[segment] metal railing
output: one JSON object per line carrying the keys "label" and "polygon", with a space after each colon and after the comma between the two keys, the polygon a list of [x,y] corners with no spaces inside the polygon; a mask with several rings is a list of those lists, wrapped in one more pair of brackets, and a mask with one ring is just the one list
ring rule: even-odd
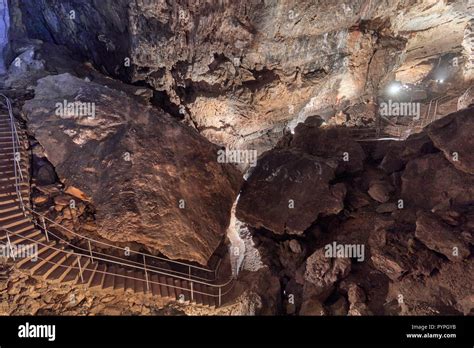
{"label": "metal railing", "polygon": [[0,94],[0,95],[4,100],[4,104],[7,109],[10,123],[12,145],[13,159],[13,169],[14,173],[15,187],[18,198],[22,211],[26,216],[25,204],[22,197],[20,187],[21,183],[24,183],[24,178],[20,163],[21,161],[21,153],[19,150],[21,145],[16,127],[16,125],[13,114],[13,111],[10,99],[4,94]]}
{"label": "metal railing", "polygon": [[[41,252],[35,255],[35,259],[43,261],[42,266],[47,263],[58,267],[67,268],[65,276],[73,269],[78,270],[78,276],[81,280],[81,282],[85,284],[83,276],[85,271],[88,270],[89,263],[96,264],[100,261],[106,264],[111,264],[143,271],[145,278],[139,278],[127,275],[110,272],[106,270],[103,271],[96,269],[91,271],[112,276],[143,282],[146,286],[148,292],[152,292],[151,286],[158,285],[168,288],[178,289],[184,292],[189,292],[191,301],[194,301],[194,295],[199,294],[217,299],[218,306],[222,305],[224,297],[230,293],[235,286],[233,277],[223,284],[213,284],[176,275],[144,268],[140,266],[123,263],[100,257],[92,257],[88,255],[69,250],[62,249],[35,239],[30,238],[18,232],[14,232],[0,226],[0,230],[4,231],[6,235],[7,243],[0,242],[0,245],[5,245],[10,248],[10,254],[13,260],[16,260],[11,241],[11,236],[21,237],[23,241],[29,241],[45,248],[42,250],[53,250],[57,253],[50,254],[48,259],[41,257]],[[151,279],[154,274],[184,281],[189,284],[189,288],[173,284],[165,283]],[[58,253],[63,253],[69,257],[76,257],[77,259],[70,265],[64,265],[60,262],[54,262],[50,260]],[[196,290],[196,285],[202,286],[205,290]],[[89,281],[86,285],[89,285],[93,275],[91,273]],[[83,263],[80,261],[84,258],[89,260]],[[123,288],[126,290],[126,283]],[[178,294],[179,297],[185,294]]]}
{"label": "metal railing", "polygon": [[[220,263],[220,259],[214,270],[190,264],[132,250],[128,248],[124,248],[81,235],[55,222],[44,215],[29,207],[24,201],[21,193],[20,186],[26,183],[20,166],[21,154],[19,150],[21,146],[20,139],[16,127],[11,102],[7,96],[0,94],[5,100],[5,105],[8,110],[10,123],[13,155],[13,160],[15,189],[21,209],[26,217],[30,217],[33,224],[44,232],[47,242],[49,242],[50,234],[63,243],[74,249],[83,251],[85,253],[70,252],[81,256],[90,258],[91,262],[96,262],[93,260],[101,260],[105,262],[115,264],[120,266],[138,269],[144,272],[148,289],[150,283],[157,283],[150,280],[149,273],[162,275],[176,279],[186,280],[190,285],[192,294],[194,284],[199,284],[218,290],[219,306],[222,302],[223,290],[233,283],[234,278],[232,277],[227,281],[222,284],[210,283],[217,280]],[[71,234],[88,243],[88,250],[80,247],[59,236],[49,229],[45,222],[47,221],[67,234]],[[118,256],[102,253],[92,249],[92,244],[99,245],[127,254],[133,254],[142,258],[143,263]],[[152,263],[156,261],[165,263],[176,268],[187,268],[186,272],[173,269],[163,268]],[[7,240],[10,245],[10,238],[11,232],[2,227],[7,236]],[[202,277],[194,273],[212,275],[212,280],[208,277]],[[170,287],[175,287],[168,284],[161,284]],[[147,259],[153,261],[147,263]],[[112,274],[115,276],[122,276],[117,274]],[[20,237],[27,238],[15,233]],[[41,224],[37,221],[39,217]]]}

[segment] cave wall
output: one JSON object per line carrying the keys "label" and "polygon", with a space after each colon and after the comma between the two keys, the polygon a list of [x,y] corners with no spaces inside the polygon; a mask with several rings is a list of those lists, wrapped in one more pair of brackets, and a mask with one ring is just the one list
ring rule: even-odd
{"label": "cave wall", "polygon": [[293,127],[316,113],[328,119],[355,103],[363,104],[365,122],[371,122],[374,111],[364,105],[376,96],[382,86],[395,77],[422,79],[429,73],[439,57],[449,52],[462,55],[463,32],[472,16],[472,7],[467,0],[447,1],[419,0],[294,1],[268,1],[254,0],[245,2],[208,0],[155,1],[143,0],[128,1],[27,0],[19,2],[19,10],[29,37],[65,45],[79,56],[91,60],[104,71],[127,81],[150,86],[155,90],[158,104],[171,114],[186,121],[214,143],[239,148],[254,148],[262,151],[271,148],[282,135],[285,127]]}
{"label": "cave wall", "polygon": [[4,73],[6,68],[5,62],[6,54],[8,43],[8,37],[9,23],[10,25],[8,6],[7,0],[0,0],[0,74]]}

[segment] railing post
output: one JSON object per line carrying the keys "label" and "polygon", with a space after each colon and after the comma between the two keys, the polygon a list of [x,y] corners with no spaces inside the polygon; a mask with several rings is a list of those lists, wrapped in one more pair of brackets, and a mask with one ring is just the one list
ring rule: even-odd
{"label": "railing post", "polygon": [[90,240],[88,240],[89,251],[90,253],[91,261],[94,262],[94,260],[92,252]]}
{"label": "railing post", "polygon": [[149,281],[146,265],[146,261],[144,253],[143,255],[143,259],[145,274],[146,279],[147,291],[148,293],[150,290]]}
{"label": "railing post", "polygon": [[42,225],[43,229],[45,232],[45,234],[47,242],[49,242],[49,237],[46,225],[44,216],[41,216]]}
{"label": "railing post", "polygon": [[12,248],[11,242],[10,240],[8,231],[5,230],[6,235],[7,239],[7,242],[10,249],[10,253],[13,260],[15,260],[16,259]]}
{"label": "railing post", "polygon": [[220,308],[222,301],[222,289],[221,287],[217,288],[219,289],[219,295],[218,304]]}
{"label": "railing post", "polygon": [[84,283],[83,275],[82,273],[82,269],[80,261],[80,257],[78,255],[77,257],[79,269],[79,274],[81,279],[81,283]]}
{"label": "railing post", "polygon": [[190,280],[191,278],[191,267],[189,264],[188,269],[188,274]]}
{"label": "railing post", "polygon": [[191,280],[190,285],[191,297],[191,301],[195,300],[194,299],[193,288],[193,283]]}

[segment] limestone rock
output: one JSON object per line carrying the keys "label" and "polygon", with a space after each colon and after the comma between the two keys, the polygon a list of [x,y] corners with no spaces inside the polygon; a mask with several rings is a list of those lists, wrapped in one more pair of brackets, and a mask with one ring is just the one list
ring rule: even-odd
{"label": "limestone rock", "polygon": [[[96,219],[100,236],[113,242],[125,244],[135,242],[155,253],[159,252],[173,259],[184,259],[206,264],[210,256],[222,240],[230,218],[230,211],[240,184],[239,174],[231,165],[217,163],[217,148],[194,131],[176,122],[163,113],[153,110],[129,97],[125,93],[74,77],[68,74],[64,74],[40,79],[35,91],[35,98],[26,102],[23,108],[28,118],[28,127],[44,148],[49,161],[54,165],[60,179],[74,190],[76,195],[90,197],[96,209]],[[65,102],[88,103],[90,113],[84,114],[73,108],[73,113],[60,109]]]}

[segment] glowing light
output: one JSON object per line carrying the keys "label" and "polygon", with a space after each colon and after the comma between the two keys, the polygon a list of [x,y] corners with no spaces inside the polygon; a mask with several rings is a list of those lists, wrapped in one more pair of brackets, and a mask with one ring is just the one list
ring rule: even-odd
{"label": "glowing light", "polygon": [[401,90],[403,86],[401,84],[397,82],[394,82],[389,85],[387,90],[390,95],[394,95],[398,94]]}

